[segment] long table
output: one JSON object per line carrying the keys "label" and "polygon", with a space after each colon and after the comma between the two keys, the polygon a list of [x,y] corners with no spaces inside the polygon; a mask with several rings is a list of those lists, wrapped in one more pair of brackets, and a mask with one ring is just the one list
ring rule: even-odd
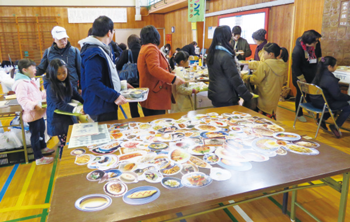
{"label": "long table", "polygon": [[[157,200],[145,205],[134,206],[124,203],[122,198],[112,198],[112,205],[102,211],[92,212],[84,212],[77,210],[74,206],[75,201],[81,197],[90,194],[103,193],[103,183],[89,182],[86,178],[87,172],[91,171],[85,166],[74,165],[74,157],[69,155],[70,149],[65,148],[63,157],[60,164],[48,218],[49,222],[61,221],[138,221],[157,217],[163,215],[180,212],[186,209],[192,209],[198,211],[197,213],[173,219],[166,221],[174,221],[226,208],[247,202],[283,193],[292,191],[291,210],[291,219],[295,221],[295,207],[297,206],[306,211],[296,200],[297,190],[328,185],[341,193],[338,222],[344,221],[349,182],[350,168],[350,155],[319,142],[321,145],[318,149],[321,154],[314,156],[308,156],[289,153],[285,156],[276,156],[265,162],[257,163],[252,161],[253,169],[243,172],[231,171],[232,175],[231,179],[223,182],[214,181],[207,187],[195,189],[187,188],[172,190],[165,189],[160,183],[151,185],[157,187],[162,193]],[[211,112],[223,113],[237,111],[249,113],[255,116],[263,116],[249,109],[239,106],[223,107],[204,110],[192,111],[195,115]],[[184,113],[171,114],[132,119],[132,121],[145,122],[161,118],[180,118]],[[244,198],[244,200],[203,211],[203,207],[234,199]],[[143,181],[136,184],[128,184],[129,190],[136,187],[150,185],[149,183]],[[329,177],[343,174],[343,183],[338,183]],[[277,122],[288,132],[298,132],[291,128]],[[320,180],[325,183],[312,184],[316,180]],[[303,183],[309,183],[309,185],[297,186]],[[131,120],[121,120],[116,122],[126,122]],[[199,170],[208,174],[208,170]]]}

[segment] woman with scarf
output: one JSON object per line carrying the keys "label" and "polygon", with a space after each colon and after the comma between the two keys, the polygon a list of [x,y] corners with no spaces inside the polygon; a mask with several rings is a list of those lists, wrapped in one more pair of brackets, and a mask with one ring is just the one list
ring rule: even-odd
{"label": "woman with scarf", "polygon": [[[297,80],[304,82],[311,83],[313,80],[317,71],[318,59],[322,57],[321,46],[319,40],[322,36],[314,30],[309,30],[304,32],[302,36],[297,39],[296,44],[292,54],[292,76],[293,84],[296,88],[297,92],[295,100],[295,111],[298,108],[301,96],[301,92],[297,84]],[[306,122],[306,118],[302,115],[304,114],[301,108],[298,114],[298,120],[302,122]]]}
{"label": "woman with scarf", "polygon": [[258,62],[263,61],[264,61],[264,47],[267,43],[265,36],[267,32],[265,29],[260,29],[258,30],[252,34],[252,37],[254,41],[257,45],[257,47],[255,51],[254,58],[255,61],[250,62],[248,66],[249,66],[249,69],[254,70],[256,70],[258,67],[260,63]]}
{"label": "woman with scarf", "polygon": [[238,105],[239,97],[242,97],[246,101],[251,101],[252,95],[246,87],[243,82],[237,69],[235,58],[235,53],[232,46],[230,42],[232,34],[229,26],[218,26],[215,30],[212,43],[209,49],[207,60],[209,75],[209,82],[208,97],[212,102],[213,106],[218,107]]}

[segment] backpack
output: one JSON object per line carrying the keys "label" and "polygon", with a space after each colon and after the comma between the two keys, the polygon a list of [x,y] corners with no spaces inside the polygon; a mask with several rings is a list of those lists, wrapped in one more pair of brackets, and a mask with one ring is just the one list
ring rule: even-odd
{"label": "backpack", "polygon": [[122,69],[119,75],[120,80],[127,80],[127,82],[132,83],[138,82],[139,80],[137,72],[138,72],[137,68],[137,64],[135,63],[134,63],[132,54],[131,50],[128,50],[128,63],[124,64]]}

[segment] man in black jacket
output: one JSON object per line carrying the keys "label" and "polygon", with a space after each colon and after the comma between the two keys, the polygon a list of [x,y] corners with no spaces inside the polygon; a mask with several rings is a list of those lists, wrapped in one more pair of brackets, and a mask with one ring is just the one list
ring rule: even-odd
{"label": "man in black jacket", "polygon": [[54,40],[52,46],[45,50],[42,60],[37,69],[36,75],[39,76],[45,73],[50,62],[51,61],[56,58],[64,60],[66,62],[70,77],[71,82],[73,87],[77,88],[80,80],[81,66],[81,60],[80,53],[78,49],[72,46],[68,40],[68,36],[65,29],[62,27],[56,26],[52,29],[51,33]]}
{"label": "man in black jacket", "polygon": [[248,57],[251,56],[252,52],[251,51],[250,46],[247,41],[247,40],[241,37],[241,33],[242,31],[240,26],[234,26],[232,30],[233,37],[231,41],[231,45],[232,45],[235,52],[236,52],[237,58],[239,60],[245,60],[247,56]]}
{"label": "man in black jacket", "polygon": [[182,51],[186,51],[191,57],[191,55],[194,56],[200,56],[196,54],[195,51],[195,47],[197,46],[197,42],[193,41],[193,42],[185,46],[180,50]]}
{"label": "man in black jacket", "polygon": [[[318,59],[322,57],[321,46],[319,40],[322,36],[314,30],[310,30],[304,32],[302,36],[297,39],[295,47],[292,54],[292,76],[293,84],[297,90],[297,94],[295,100],[295,111],[297,110],[301,96],[301,93],[297,83],[298,80],[304,82],[311,83],[315,76],[317,69]],[[302,122],[306,122],[302,109],[301,108],[298,114],[298,120]]]}

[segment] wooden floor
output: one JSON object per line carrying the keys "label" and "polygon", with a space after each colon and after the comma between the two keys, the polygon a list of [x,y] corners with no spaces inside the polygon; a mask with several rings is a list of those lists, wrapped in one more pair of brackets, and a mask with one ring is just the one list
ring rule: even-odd
{"label": "wooden floor", "polygon": [[[0,221],[20,221],[41,222],[45,221],[47,215],[55,179],[55,173],[59,164],[59,160],[55,155],[55,163],[50,165],[35,166],[35,163],[23,164],[0,168]],[[249,203],[239,205],[239,209],[231,207],[227,211],[222,210],[186,220],[189,222],[220,221],[244,221],[277,222],[290,221],[289,217],[281,213],[282,194],[271,198],[267,198]],[[322,221],[329,222],[336,221],[340,197],[339,193],[328,187],[321,187],[312,189],[304,190],[298,192],[298,202],[310,211]],[[350,131],[342,130],[343,134],[343,138],[337,139],[330,134],[320,131],[317,140],[350,154]],[[277,120],[289,126],[293,126],[294,116],[294,104],[291,102],[280,102],[277,112]],[[307,118],[308,122],[304,123],[298,122],[296,128],[303,135],[313,136],[316,130],[316,125],[311,118]],[[297,208],[297,215],[298,221],[306,222],[314,220]],[[176,215],[169,215],[151,220],[147,222],[159,221],[176,217]],[[350,199],[349,197],[346,217],[346,221],[350,222]],[[55,137],[49,142],[48,147],[55,147],[58,141]],[[125,113],[130,117],[128,105],[124,106]],[[184,215],[191,213],[191,208],[188,211],[180,212]],[[343,126],[350,129],[350,123],[348,122]],[[5,193],[4,192],[7,183],[10,183]],[[338,176],[334,179],[341,180],[342,176]],[[11,120],[6,119],[2,119],[3,123]],[[123,119],[123,115],[120,111],[119,116]],[[216,206],[207,206],[208,209]],[[247,214],[244,218],[241,215]]]}

